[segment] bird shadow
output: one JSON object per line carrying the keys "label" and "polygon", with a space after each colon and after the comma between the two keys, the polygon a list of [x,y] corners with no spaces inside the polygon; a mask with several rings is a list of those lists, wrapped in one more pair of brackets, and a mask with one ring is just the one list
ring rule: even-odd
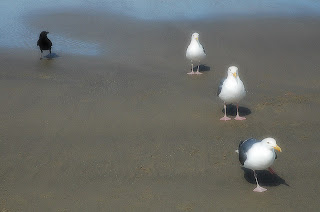
{"label": "bird shadow", "polygon": [[[285,182],[285,180],[275,173],[276,174],[273,174],[266,170],[256,170],[258,181],[260,185],[269,186],[278,186],[282,184],[283,184],[290,187],[290,185]],[[244,172],[244,177],[247,181],[248,182],[252,184],[256,184],[256,183],[253,171],[249,169],[242,167],[242,169]]]}
{"label": "bird shadow", "polygon": [[51,53],[48,54],[42,58],[45,58],[49,60],[60,57],[59,55],[55,53],[53,53],[49,54]]}
{"label": "bird shadow", "polygon": [[[230,104],[229,105],[228,104],[226,108],[227,110],[227,115],[234,116],[236,116],[237,112],[237,110],[236,105]],[[251,110],[250,109],[245,107],[239,106],[239,115],[242,116],[246,116],[251,114]],[[222,111],[223,114],[225,112],[223,108]]]}
{"label": "bird shadow", "polygon": [[[210,67],[205,65],[199,65],[199,70],[201,72],[205,72],[210,71]],[[193,71],[197,71],[198,66],[197,68],[197,66],[194,66]]]}

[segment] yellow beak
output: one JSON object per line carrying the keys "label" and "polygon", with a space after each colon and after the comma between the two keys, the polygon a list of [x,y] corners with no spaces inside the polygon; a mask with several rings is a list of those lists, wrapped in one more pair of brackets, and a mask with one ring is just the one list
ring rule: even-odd
{"label": "yellow beak", "polygon": [[198,41],[198,37],[194,38]]}
{"label": "yellow beak", "polygon": [[282,152],[281,148],[277,145],[273,148],[279,151],[280,152]]}
{"label": "yellow beak", "polygon": [[236,77],[237,77],[237,73],[233,73],[233,76]]}

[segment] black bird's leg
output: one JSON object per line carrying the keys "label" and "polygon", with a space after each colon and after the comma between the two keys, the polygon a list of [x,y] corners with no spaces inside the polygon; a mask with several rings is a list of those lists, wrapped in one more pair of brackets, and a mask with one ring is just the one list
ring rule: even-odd
{"label": "black bird's leg", "polygon": [[43,59],[43,53],[42,55],[43,51],[42,49],[41,52],[40,60]]}

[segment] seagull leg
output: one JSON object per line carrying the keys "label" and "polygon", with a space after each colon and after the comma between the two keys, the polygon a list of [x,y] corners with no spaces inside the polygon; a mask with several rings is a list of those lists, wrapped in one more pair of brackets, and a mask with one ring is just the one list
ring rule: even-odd
{"label": "seagull leg", "polygon": [[276,173],[270,166],[268,169],[271,174],[276,174]]}
{"label": "seagull leg", "polygon": [[192,75],[195,74],[193,70],[193,63],[190,65],[192,65],[191,70],[192,71],[186,74]]}
{"label": "seagull leg", "polygon": [[44,59],[43,58],[43,51],[41,50],[40,56],[40,60]]}
{"label": "seagull leg", "polygon": [[198,65],[197,71],[198,72],[194,73],[199,75],[203,73],[199,72],[199,66],[201,65]]}
{"label": "seagull leg", "polygon": [[256,180],[257,186],[253,191],[256,192],[263,192],[267,190],[268,189],[266,189],[262,187],[258,184],[257,175],[253,169],[255,180]]}
{"label": "seagull leg", "polygon": [[219,120],[226,121],[231,120],[231,118],[227,117],[226,112],[226,103],[224,103],[224,110],[225,114],[224,117],[223,117]]}
{"label": "seagull leg", "polygon": [[246,118],[244,117],[240,117],[239,114],[239,107],[237,103],[237,114],[235,118],[235,120],[246,120]]}

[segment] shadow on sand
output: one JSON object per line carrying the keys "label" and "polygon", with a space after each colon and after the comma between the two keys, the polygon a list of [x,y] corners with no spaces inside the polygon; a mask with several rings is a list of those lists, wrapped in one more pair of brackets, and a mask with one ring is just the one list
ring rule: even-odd
{"label": "shadow on sand", "polygon": [[[199,68],[200,73],[201,72],[205,72],[210,71],[210,67],[205,65],[200,65]],[[194,66],[193,71],[197,71],[198,66]]]}
{"label": "shadow on sand", "polygon": [[[227,115],[234,116],[236,116],[237,111],[236,106],[237,105],[230,104],[228,105],[227,106]],[[239,106],[239,115],[242,116],[246,116],[251,114],[251,110],[248,108]],[[224,113],[224,109],[222,109],[222,113]]]}
{"label": "shadow on sand", "polygon": [[[276,174],[271,174],[269,171],[265,170],[259,170],[257,171],[256,171],[259,184],[262,186],[278,186],[282,184],[289,186],[285,181],[285,180]],[[244,177],[247,181],[248,182],[252,184],[256,184],[256,183],[253,172],[252,170],[242,167],[242,169],[244,172]]]}

